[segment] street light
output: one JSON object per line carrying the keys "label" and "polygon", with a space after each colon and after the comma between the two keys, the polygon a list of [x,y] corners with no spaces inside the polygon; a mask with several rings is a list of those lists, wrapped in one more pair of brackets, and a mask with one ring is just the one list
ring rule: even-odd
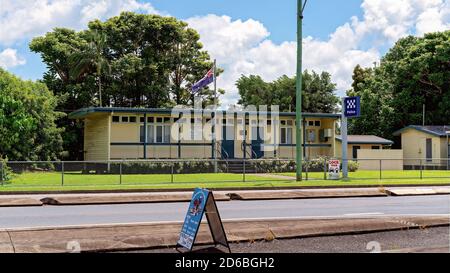
{"label": "street light", "polygon": [[297,59],[296,98],[296,155],[296,181],[301,181],[302,179],[302,144],[301,124],[302,126],[302,30],[303,12],[306,6],[307,0],[298,0],[297,7]]}

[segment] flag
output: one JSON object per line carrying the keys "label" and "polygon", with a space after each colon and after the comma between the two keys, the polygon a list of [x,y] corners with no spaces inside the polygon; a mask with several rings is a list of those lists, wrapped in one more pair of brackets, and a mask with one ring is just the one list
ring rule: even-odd
{"label": "flag", "polygon": [[214,81],[214,76],[213,69],[210,69],[204,77],[193,85],[192,87],[192,91],[194,92],[198,92],[200,90],[204,87],[210,84]]}

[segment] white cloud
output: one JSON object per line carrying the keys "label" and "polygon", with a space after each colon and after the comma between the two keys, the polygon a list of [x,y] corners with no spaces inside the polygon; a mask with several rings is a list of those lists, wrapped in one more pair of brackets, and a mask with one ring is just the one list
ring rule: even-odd
{"label": "white cloud", "polygon": [[[396,40],[409,34],[422,35],[427,32],[450,29],[450,0],[364,0],[361,6],[363,13],[361,18],[353,17],[346,23],[339,27],[326,39],[321,40],[314,37],[304,38],[303,68],[319,72],[325,70],[331,73],[341,95],[350,87],[352,70],[357,63],[367,67],[380,58],[380,49],[393,44]],[[273,80],[284,74],[294,76],[296,69],[296,41],[287,41],[277,44],[270,40],[270,32],[261,22],[251,19],[244,21],[239,19],[234,20],[228,16],[209,15],[186,19],[190,26],[198,30],[205,48],[218,62],[220,66],[225,68],[225,72],[218,80],[218,86],[227,90],[223,104],[236,103],[238,97],[235,82],[241,75],[258,74],[268,81]],[[1,67],[11,67],[24,64],[25,60],[17,55],[17,51],[10,47],[29,41],[32,37],[41,35],[55,27],[85,28],[87,22],[95,18],[104,19],[114,16],[125,10],[146,13],[162,14],[149,3],[142,0],[8,0],[1,0],[0,17],[0,46],[9,47],[1,52],[0,63]]]}
{"label": "white cloud", "polygon": [[208,51],[212,52],[215,58],[220,59],[222,63],[232,63],[241,58],[241,55],[260,43],[263,39],[267,38],[270,34],[263,24],[257,21],[250,19],[244,22],[241,20],[232,21],[229,16],[207,15],[202,17],[195,17],[187,19],[189,26],[197,30],[201,35],[201,40]]}
{"label": "white cloud", "polygon": [[[363,15],[361,19],[354,17],[350,18],[348,23],[338,27],[326,40],[320,40],[313,37],[304,38],[303,65],[304,69],[330,72],[337,85],[339,95],[343,95],[346,90],[350,88],[352,72],[356,65],[370,66],[381,58],[380,48],[391,45],[400,38],[410,34],[421,35],[427,32],[450,29],[450,0],[364,0],[361,6],[363,10]],[[235,85],[236,80],[242,75],[256,74],[262,76],[266,81],[271,81],[284,74],[291,76],[295,75],[296,67],[296,41],[286,41],[280,44],[276,44],[271,41],[269,32],[262,23],[251,19],[246,21],[234,20],[227,16],[207,15],[207,16],[191,18],[187,20],[190,26],[198,30],[201,36],[201,40],[213,58],[217,58],[219,65],[225,68],[225,73],[218,78],[218,87],[226,89],[226,95],[222,100],[224,105],[237,103],[238,95]]]}
{"label": "white cloud", "polygon": [[27,62],[21,57],[17,55],[17,50],[9,48],[8,48],[0,52],[0,67],[6,69],[21,65],[23,65]]}
{"label": "white cloud", "polygon": [[2,0],[0,12],[0,44],[8,46],[18,42],[24,41],[36,36],[41,35],[55,27],[68,27],[77,29],[84,28],[87,22],[95,18],[104,19],[117,15],[122,11],[137,11],[147,13],[158,13],[151,4],[141,2],[138,0],[99,0],[95,1],[85,0]]}
{"label": "white cloud", "polygon": [[[254,74],[261,75],[266,81],[272,81],[283,75],[294,76],[296,71],[296,56],[297,42],[287,41],[280,44],[276,44],[269,40],[269,32],[261,23],[251,20],[243,22],[239,20],[233,21],[227,16],[208,15],[204,17],[198,17],[188,20],[189,25],[199,31],[203,43],[213,58],[217,58],[219,65],[225,68],[225,73],[218,78],[218,87],[226,90],[226,94],[222,99],[222,105],[234,104],[238,99],[238,94],[235,83],[240,76]],[[321,41],[310,37],[304,38],[304,48],[303,57],[304,69],[314,70],[318,72],[326,70],[331,73],[340,90],[346,90],[351,83],[351,74],[355,64],[370,65],[380,57],[375,48],[368,51],[357,50],[358,38],[349,24],[345,24],[337,29],[330,37],[329,41]]]}

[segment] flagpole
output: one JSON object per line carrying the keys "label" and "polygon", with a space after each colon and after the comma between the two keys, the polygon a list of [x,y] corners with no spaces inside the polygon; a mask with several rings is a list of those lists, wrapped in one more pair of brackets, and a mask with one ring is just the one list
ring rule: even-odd
{"label": "flagpole", "polygon": [[213,71],[214,87],[214,116],[212,121],[212,125],[213,129],[212,130],[213,134],[212,149],[214,164],[214,172],[217,173],[218,171],[217,157],[216,148],[216,138],[217,140],[216,133],[216,121],[217,101],[217,90],[216,71],[216,59],[214,59]]}

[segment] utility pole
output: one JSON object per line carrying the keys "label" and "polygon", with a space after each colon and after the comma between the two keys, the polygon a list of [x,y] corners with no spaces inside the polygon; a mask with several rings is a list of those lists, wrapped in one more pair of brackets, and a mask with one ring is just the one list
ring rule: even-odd
{"label": "utility pole", "polygon": [[303,13],[307,0],[298,0],[297,7],[298,11],[297,16],[297,58],[296,97],[296,155],[296,181],[302,181],[302,160],[303,162],[302,153],[302,123],[302,31]]}
{"label": "utility pole", "polygon": [[341,134],[342,154],[342,175],[344,179],[348,179],[348,145],[347,126],[348,126],[347,121],[347,117],[346,117],[344,112],[345,106],[345,98],[342,98],[342,108],[341,113],[342,111],[341,118]]}
{"label": "utility pole", "polygon": [[422,120],[422,125],[425,126],[425,115],[426,107],[424,103],[423,105],[422,116],[423,122]]}
{"label": "utility pole", "polygon": [[214,164],[214,172],[217,173],[218,171],[218,165],[217,158],[216,145],[217,140],[216,135],[216,122],[217,102],[217,91],[216,70],[216,59],[214,59],[213,73],[214,85],[214,110],[212,116],[212,139],[213,137],[212,144],[212,149]]}

